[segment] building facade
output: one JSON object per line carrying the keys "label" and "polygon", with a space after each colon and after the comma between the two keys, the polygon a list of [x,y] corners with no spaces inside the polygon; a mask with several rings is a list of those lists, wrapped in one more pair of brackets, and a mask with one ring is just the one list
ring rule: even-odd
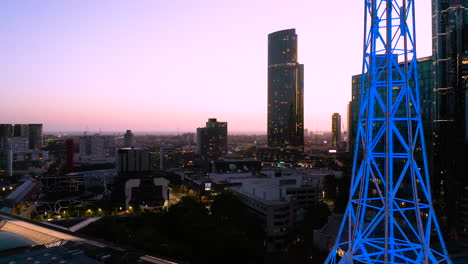
{"label": "building facade", "polygon": [[216,118],[210,118],[206,123],[206,127],[197,129],[197,153],[203,157],[204,159],[213,160],[221,159],[225,157],[227,153],[227,122],[218,122]]}
{"label": "building facade", "polygon": [[139,148],[123,148],[118,150],[118,154],[117,165],[119,175],[124,174],[140,173],[149,172],[152,170],[152,154],[148,150]]}
{"label": "building facade", "polygon": [[135,147],[135,140],[134,135],[131,130],[127,130],[125,134],[124,135],[124,147],[127,148]]}
{"label": "building facade", "polygon": [[13,126],[10,124],[0,124],[0,137],[12,137],[14,133],[13,130]]}
{"label": "building facade", "polygon": [[275,148],[298,147],[303,149],[304,143],[304,65],[298,63],[298,54],[297,35],[294,29],[288,29],[272,33],[268,35],[268,125],[267,129],[268,137],[268,146]]}
{"label": "building facade", "polygon": [[111,163],[115,161],[115,155],[116,147],[115,138],[112,136],[102,135],[97,134],[93,135],[84,135],[79,138],[79,161],[82,163]]}
{"label": "building facade", "polygon": [[43,125],[41,124],[29,124],[28,126],[29,146],[30,149],[41,149],[43,146]]}
{"label": "building facade", "polygon": [[337,148],[340,146],[341,140],[341,115],[338,113],[334,113],[332,116],[332,146],[336,148]]}
{"label": "building facade", "polygon": [[168,145],[166,146],[160,146],[160,170],[175,168],[183,168],[188,166],[194,162],[195,158],[195,152],[191,148],[185,149],[183,147],[177,146]]}
{"label": "building facade", "polygon": [[313,173],[294,173],[280,177],[262,178],[238,178],[231,181],[235,181],[237,186],[230,187],[229,191],[233,193],[251,212],[262,220],[264,224],[266,236],[266,250],[271,252],[285,250],[289,247],[287,237],[295,228],[296,224],[302,220],[307,210],[321,199],[321,176]]}
{"label": "building facade", "polygon": [[26,124],[15,124],[14,127],[14,136],[17,137],[28,137],[29,135],[29,126]]}
{"label": "building facade", "polygon": [[468,164],[468,122],[467,118],[468,112],[467,100],[468,96],[468,0],[433,0],[433,54],[435,93],[434,146],[434,170],[432,182],[434,203],[440,207],[439,215],[445,216],[440,221],[442,226],[449,235],[449,239],[462,240],[468,245],[467,234],[468,227],[461,209],[464,190],[468,188],[467,178]]}
{"label": "building facade", "polygon": [[[426,146],[426,150],[428,158],[429,170],[430,172],[433,163],[432,152],[432,146],[433,142],[432,138],[432,134],[434,115],[434,89],[432,57],[424,57],[419,59],[418,60],[418,69],[419,95],[421,102],[422,109],[421,110]],[[357,126],[359,117],[362,83],[362,74],[352,76],[352,93],[348,108],[348,141],[349,151],[353,153],[354,152],[357,132]],[[403,67],[402,63],[399,67]]]}

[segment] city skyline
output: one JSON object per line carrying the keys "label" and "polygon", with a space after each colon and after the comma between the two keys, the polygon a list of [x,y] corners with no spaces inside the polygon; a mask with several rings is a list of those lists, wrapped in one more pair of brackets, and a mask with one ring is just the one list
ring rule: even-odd
{"label": "city skyline", "polygon": [[[350,94],[351,76],[361,72],[362,50],[362,22],[360,18],[364,1],[351,2],[343,1],[332,12],[322,12],[330,7],[325,3],[312,3],[304,1],[294,1],[285,6],[280,1],[268,1],[221,3],[214,1],[199,1],[196,5],[187,1],[172,3],[157,1],[142,1],[137,4],[126,1],[72,1],[68,2],[50,1],[45,4],[32,1],[2,3],[0,34],[5,41],[0,52],[0,57],[4,62],[0,68],[0,83],[4,102],[0,107],[3,114],[0,123],[44,123],[44,131],[122,131],[126,130],[172,132],[195,131],[201,122],[212,117],[229,122],[231,132],[267,132],[267,34],[284,29],[295,28],[298,35],[301,63],[305,64],[304,89],[304,127],[313,130],[329,130],[331,126],[329,116],[336,112],[345,117]],[[431,56],[431,17],[430,2],[418,2],[417,16],[418,30],[418,57]]]}

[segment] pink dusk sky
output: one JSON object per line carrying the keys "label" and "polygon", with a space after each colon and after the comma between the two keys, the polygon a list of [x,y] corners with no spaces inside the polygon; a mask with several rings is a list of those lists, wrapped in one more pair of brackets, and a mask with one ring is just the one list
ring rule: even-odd
{"label": "pink dusk sky", "polygon": [[[363,27],[363,0],[339,0],[333,1],[287,0],[125,0],[50,0],[46,1],[24,0],[20,1],[0,1],[0,88],[1,92],[0,123],[43,123],[45,131],[123,131],[128,128],[136,131],[193,132],[211,117],[228,122],[229,133],[252,132],[266,132],[267,111],[267,35],[278,30],[295,28],[299,41],[298,61],[305,65],[305,128],[312,130],[331,130],[331,115],[337,111],[346,123],[347,105],[351,97],[351,76],[361,72]],[[416,1],[418,57],[431,56],[431,0]]]}

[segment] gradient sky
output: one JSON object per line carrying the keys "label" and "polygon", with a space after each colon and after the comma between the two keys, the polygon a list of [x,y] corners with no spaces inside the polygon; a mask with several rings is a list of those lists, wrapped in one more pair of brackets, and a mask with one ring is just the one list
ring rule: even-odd
{"label": "gradient sky", "polygon": [[[351,76],[361,72],[363,21],[363,0],[312,1],[308,0],[128,0],[124,1],[116,0],[21,0],[23,1],[0,1],[0,123],[43,123],[45,131],[83,131],[87,128],[91,131],[121,131],[128,129],[139,131],[195,131],[197,127],[202,127],[210,116],[228,122],[229,133],[266,131],[267,89],[267,35],[272,32],[295,27],[299,42],[299,62],[305,64],[305,129],[331,130],[331,115],[338,111],[346,121],[347,104],[351,96]],[[429,56],[431,52],[431,13],[429,0],[416,2],[418,57]]]}

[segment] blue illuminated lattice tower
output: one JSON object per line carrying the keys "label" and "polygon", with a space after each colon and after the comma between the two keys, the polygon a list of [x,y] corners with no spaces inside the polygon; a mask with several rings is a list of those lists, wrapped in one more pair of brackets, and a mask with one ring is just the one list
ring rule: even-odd
{"label": "blue illuminated lattice tower", "polygon": [[418,72],[415,48],[415,0],[365,0],[365,25],[363,69],[360,108],[349,201],[336,241],[325,263],[452,263],[449,259],[432,205],[421,115],[418,85]]}

